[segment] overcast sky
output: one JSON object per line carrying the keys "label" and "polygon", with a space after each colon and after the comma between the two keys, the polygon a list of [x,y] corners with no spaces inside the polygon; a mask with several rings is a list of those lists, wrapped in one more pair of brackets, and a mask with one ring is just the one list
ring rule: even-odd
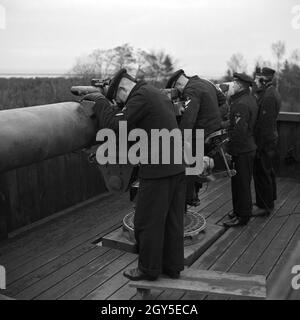
{"label": "overcast sky", "polygon": [[[97,48],[108,49],[126,43],[145,50],[163,49],[178,60],[178,67],[183,67],[188,74],[197,74],[209,77],[218,77],[225,73],[226,63],[232,54],[238,52],[242,53],[248,61],[248,71],[252,72],[255,59],[259,56],[272,61],[271,44],[282,39],[287,45],[287,58],[294,49],[300,48],[300,30],[292,27],[292,8],[300,4],[300,0],[136,0],[0,0],[0,46],[0,73],[17,72],[40,73],[63,73],[69,71],[77,57],[89,53]],[[5,29],[3,21],[5,17]]]}

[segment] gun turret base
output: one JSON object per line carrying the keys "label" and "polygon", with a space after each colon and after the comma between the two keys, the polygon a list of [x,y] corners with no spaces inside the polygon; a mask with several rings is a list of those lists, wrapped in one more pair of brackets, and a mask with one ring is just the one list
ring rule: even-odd
{"label": "gun turret base", "polygon": [[[184,233],[185,245],[190,245],[196,242],[196,238],[195,238],[201,231],[205,230],[206,226],[206,220],[200,213],[189,211],[188,210],[184,217]],[[131,212],[124,217],[123,222],[123,228],[128,231],[131,239],[133,240],[134,238],[134,212]]]}
{"label": "gun turret base", "polygon": [[[189,266],[197,260],[210,246],[213,243],[220,237],[224,234],[225,228],[220,226],[211,224],[207,224],[205,230],[198,233],[198,235],[191,237],[185,237],[184,258],[184,265]],[[138,253],[138,249],[134,237],[133,230],[130,232],[124,228],[124,226],[115,230],[101,238],[101,241],[98,245],[109,248],[116,249],[136,254]]]}

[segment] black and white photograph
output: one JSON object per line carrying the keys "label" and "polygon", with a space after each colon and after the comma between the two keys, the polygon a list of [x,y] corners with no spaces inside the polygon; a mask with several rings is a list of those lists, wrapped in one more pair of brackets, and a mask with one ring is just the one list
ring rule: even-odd
{"label": "black and white photograph", "polygon": [[[222,301],[231,313],[230,301],[300,300],[300,0],[11,0],[0,0],[0,306],[17,300],[91,300],[95,317],[84,315],[88,319],[112,317],[128,318],[163,315],[199,316],[207,300]],[[76,304],[78,309],[88,305]]]}

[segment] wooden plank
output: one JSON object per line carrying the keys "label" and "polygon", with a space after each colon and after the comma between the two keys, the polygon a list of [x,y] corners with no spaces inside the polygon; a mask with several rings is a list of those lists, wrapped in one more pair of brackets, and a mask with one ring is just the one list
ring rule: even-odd
{"label": "wooden plank", "polygon": [[109,249],[100,248],[96,248],[91,250],[69,263],[65,265],[59,269],[55,272],[50,274],[46,277],[26,288],[14,296],[15,298],[28,300],[33,299],[45,291],[49,288],[53,286],[69,276],[90,262],[102,256],[107,253]]}
{"label": "wooden plank", "polygon": [[[41,219],[40,202],[40,197],[38,181],[37,167],[36,164],[34,164],[26,168],[27,174],[27,179],[28,183],[27,186],[28,190],[27,191],[27,196],[29,200],[30,198],[29,209],[30,221],[31,223],[37,221]],[[21,180],[19,183],[23,183]]]}
{"label": "wooden plank", "polygon": [[[285,231],[283,239],[280,239],[284,242],[287,236],[288,238],[295,230],[296,221],[293,221],[292,224],[285,225],[288,220],[288,216],[279,217],[277,216],[281,214],[290,208],[293,204],[292,199],[289,199],[289,205],[285,207],[282,211],[279,210],[275,216],[266,224],[264,228],[252,242],[244,253],[234,265],[230,270],[233,272],[240,272],[245,273],[249,272],[254,267],[261,255],[267,251],[270,255],[271,252],[269,247],[272,241],[276,240],[276,236],[280,235],[281,230]],[[276,253],[280,254],[279,248],[276,246]],[[266,272],[266,268],[262,268],[261,271]],[[300,197],[300,191],[299,194]]]}
{"label": "wooden plank", "polygon": [[17,172],[18,171],[15,170],[8,172],[5,174],[6,178],[7,196],[8,196],[9,206],[8,228],[8,232],[15,228],[19,225],[20,215],[19,211],[20,209],[19,196],[18,185]]}
{"label": "wooden plank", "polygon": [[[45,179],[45,172],[48,168],[47,163],[43,162],[38,164],[39,172],[38,177],[40,181],[39,180],[40,190],[40,198],[44,200],[42,205],[45,207],[41,210],[45,210],[47,206],[46,203],[48,202],[44,199],[46,192],[47,182]],[[7,246],[8,251],[12,252],[14,257],[15,256],[21,258],[23,253],[28,252],[26,251],[30,249],[30,247],[36,243],[35,241],[31,241],[28,237],[23,243],[27,242],[25,247],[22,242],[21,245],[21,252],[17,252],[15,248],[9,248],[9,250]],[[64,230],[63,230],[58,234],[52,234],[52,237],[56,239],[60,237],[61,237],[62,234],[66,234]],[[0,245],[0,249],[4,255],[6,250],[2,247],[1,249],[1,243]],[[50,246],[51,240],[51,239],[47,239],[47,242]],[[12,201],[12,203],[16,206],[17,201]],[[36,245],[36,249],[40,249],[40,245]],[[219,185],[215,188],[216,190],[221,187]],[[211,190],[215,190],[213,189],[209,189],[208,195],[209,194]],[[41,248],[41,251],[46,249],[45,248]],[[73,222],[68,223],[71,225],[72,223]],[[125,197],[127,198],[126,194]],[[99,181],[101,180],[100,178]],[[112,209],[115,210],[117,209]],[[20,240],[19,243],[21,242]],[[10,244],[12,243],[11,241]]]}
{"label": "wooden plank", "polygon": [[[280,258],[285,249],[285,248],[294,236],[297,229],[298,229],[300,221],[300,217],[296,217],[299,219],[290,219],[285,223],[281,229],[276,235],[270,244],[267,246],[262,254],[260,254],[259,259],[253,258],[247,267],[247,259],[241,261],[246,265],[241,264],[233,266],[235,267],[229,271],[234,273],[234,270],[238,270],[240,273],[244,271],[253,274],[262,274],[266,276],[268,280],[268,292],[271,290],[269,290],[274,284],[274,278],[271,282],[269,276],[274,266]],[[253,265],[254,263],[254,267],[250,267]],[[250,259],[251,255],[248,258]],[[265,232],[267,233],[267,229]]]}
{"label": "wooden plank", "polygon": [[[299,289],[297,290],[293,290],[291,291],[289,297],[288,295],[288,300],[294,300],[299,301],[300,299],[300,291]],[[299,284],[299,281],[298,282]]]}
{"label": "wooden plank", "polygon": [[[288,176],[294,178],[300,179],[300,165],[298,160],[297,162],[297,158],[299,154],[300,148],[300,144],[298,139],[300,132],[300,122],[288,122],[282,121],[278,123],[279,141],[278,140],[279,151],[279,155],[277,161],[280,167],[279,170],[279,174],[286,177]],[[288,150],[293,150],[294,155],[296,158],[294,163],[288,164],[286,163],[285,159],[288,154]]]}
{"label": "wooden plank", "polygon": [[[300,216],[291,217],[283,226],[280,231],[276,235],[270,244],[256,262],[254,266],[251,270],[251,273],[261,274],[265,274],[269,276],[274,267],[277,263],[277,262],[281,257],[286,248],[295,236],[300,224]],[[274,281],[267,282],[272,285]]]}
{"label": "wooden plank", "polygon": [[[225,232],[225,228],[219,226],[213,225],[208,224],[205,230],[191,240],[185,240],[184,256],[185,260],[185,265],[191,265],[203,252]],[[132,239],[127,231],[124,231],[122,227],[121,227],[102,238],[102,246],[111,248],[121,250],[132,253],[137,253],[137,248],[135,240]]]}
{"label": "wooden plank", "polygon": [[208,218],[217,210],[223,207],[224,204],[228,202],[228,201],[231,197],[231,194],[230,189],[226,188],[226,189],[221,191],[223,192],[218,195],[220,196],[216,196],[215,199],[204,208],[196,212],[199,212],[205,216],[207,218]]}
{"label": "wooden plank", "polygon": [[[238,241],[233,245],[225,256],[217,261],[217,262],[213,267],[214,270],[220,270],[228,272],[233,272],[246,273],[250,272],[255,263],[259,257],[264,251],[283,224],[287,219],[287,217],[280,218],[276,217],[290,209],[292,209],[296,204],[291,200],[292,196],[288,196],[287,200],[281,208],[277,210],[276,214],[267,219],[257,218],[256,220],[262,224],[256,227],[254,232],[249,229],[246,229]],[[291,195],[300,195],[300,189],[293,189]]]}
{"label": "wooden plank", "polygon": [[[276,263],[273,267],[273,268],[269,275],[268,279],[268,283],[269,283],[273,284],[270,289],[272,289],[278,284],[278,281],[281,275],[282,275],[282,271],[287,267],[287,263],[288,261],[297,249],[298,244],[299,246],[300,232],[300,227],[299,227],[293,236],[293,237]],[[283,287],[282,292],[288,292],[288,283],[285,283],[287,284]]]}
{"label": "wooden plank", "polygon": [[186,266],[190,266],[193,263],[226,231],[226,229],[217,225],[207,224],[206,229],[197,236],[195,238],[196,242],[193,244],[189,245],[185,245],[184,251],[185,263]]}
{"label": "wooden plank", "polygon": [[[32,258],[50,251],[57,247],[61,247],[69,241],[78,237],[83,236],[89,238],[89,231],[97,230],[101,229],[101,224],[106,224],[106,229],[111,220],[111,225],[117,224],[117,219],[120,223],[123,217],[131,206],[129,203],[126,195],[119,197],[115,197],[94,203],[82,208],[77,209],[69,215],[45,225],[38,229],[32,231],[24,236],[12,240],[0,247],[0,251],[2,255],[2,260],[9,270],[13,270],[25,263]],[[91,236],[96,235],[93,232]]]}
{"label": "wooden plank", "polygon": [[[0,246],[6,250],[9,257],[12,257],[11,264],[15,258],[21,262],[22,254],[22,249],[26,251],[26,245],[31,246],[30,253],[24,256],[24,259],[28,258],[27,267],[24,269],[30,272],[20,278],[12,284],[21,284],[15,287],[21,290],[26,288],[29,290],[32,283],[30,283],[30,277],[33,277],[33,282],[37,285],[40,280],[54,272],[58,271],[60,267],[60,262],[65,267],[69,262],[72,266],[72,261],[76,258],[76,254],[80,255],[90,251],[88,248],[88,243],[83,242],[86,241],[91,241],[92,237],[88,240],[87,240],[88,236],[83,233],[89,233],[89,230],[93,230],[94,233],[98,227],[93,226],[93,224],[102,222],[102,212],[100,217],[95,205],[81,214],[75,214],[76,218],[68,219],[64,218],[57,221],[59,228],[43,228],[37,229],[32,238],[37,248],[37,254],[35,254],[35,246],[32,246],[27,240],[27,236],[22,239],[16,239],[16,243],[20,250],[19,254],[12,254],[14,250],[9,249],[9,244]],[[136,293],[134,290],[128,291],[129,288],[127,280],[122,276],[122,270],[128,266],[124,266],[110,276],[104,277],[102,282],[95,287],[91,284],[86,286],[82,292],[84,292],[82,298],[88,297],[90,294],[92,297],[93,292],[98,292],[99,296],[111,299],[117,298],[132,299],[136,299]],[[256,267],[263,258],[265,256],[266,259],[270,258],[267,268],[270,269],[273,263],[279,259],[279,255],[283,256],[282,251],[284,246],[289,242],[291,237],[295,237],[290,233],[294,233],[295,227],[289,217],[288,223],[285,223],[279,231],[278,235],[270,237],[268,243],[268,247],[264,246],[259,252],[259,256],[255,256],[254,260],[256,261],[254,267],[251,259],[251,273],[253,273]],[[236,229],[230,229],[217,240],[214,245],[207,250],[196,263],[200,261],[203,256],[207,258],[202,260],[213,267],[218,258],[228,249],[225,244],[218,240],[223,239],[223,240],[227,239],[227,246],[231,241],[231,247],[235,233],[236,238],[239,232],[243,233],[246,230],[238,228]],[[295,182],[291,183],[291,182],[283,188],[286,182],[280,183],[279,190],[285,189],[279,192],[280,196],[276,207],[278,211],[278,205],[285,205],[286,201],[289,201],[289,197],[293,196],[290,191],[292,189],[296,189],[297,184]],[[162,295],[160,289],[153,292],[155,297],[161,298],[168,297],[181,298],[183,294],[183,291],[172,290],[164,291]],[[104,215],[104,221],[107,221],[107,225],[110,225],[111,208],[109,204],[106,203],[107,209]],[[214,210],[213,217],[216,212],[221,213],[223,206],[218,208],[211,203],[209,206],[210,210]],[[71,235],[73,223],[80,231],[81,236]],[[41,241],[44,233],[49,234],[49,239],[46,241]],[[77,274],[78,270],[73,271],[61,281],[63,281],[74,274]],[[262,217],[251,221],[249,225],[263,220]],[[57,234],[60,240],[51,239],[51,234]],[[59,229],[61,233],[70,232],[70,235],[60,237]],[[270,255],[265,255],[267,247],[271,249]],[[107,292],[102,295],[101,290],[102,285]],[[298,202],[294,210],[299,209],[299,199],[295,198]],[[22,288],[21,281],[26,278],[27,279]],[[115,220],[116,218],[123,215],[118,212],[115,216]],[[62,250],[60,248],[54,249],[57,246],[63,245]],[[120,204],[116,207],[122,207],[126,202]],[[39,255],[41,258],[38,263],[36,259]],[[88,218],[89,222],[85,224],[85,218]],[[284,236],[285,231],[291,235]],[[18,268],[21,275],[21,264]],[[219,248],[217,251],[213,250],[216,246]],[[49,247],[45,246],[49,240]],[[222,251],[222,245],[226,247]],[[87,272],[85,279],[89,277]],[[223,208],[227,207],[228,201]],[[75,285],[80,288],[81,284]],[[33,268],[30,267],[31,263],[31,259]],[[228,233],[232,237],[227,237]],[[21,248],[21,243],[25,247]],[[211,255],[206,255],[209,251]],[[65,290],[69,289],[66,285]],[[278,254],[275,252],[278,248]],[[134,265],[134,259],[131,265]],[[199,296],[197,293],[194,297]],[[285,213],[282,211],[280,215]],[[279,246],[275,244],[279,242]],[[50,262],[46,262],[48,258]],[[96,237],[96,232],[93,236]],[[8,251],[11,251],[11,256]],[[294,204],[297,203],[295,199]],[[284,198],[288,195],[287,199]],[[45,252],[42,251],[46,248]],[[64,220],[62,224],[61,220]],[[40,248],[38,247],[42,244]],[[253,248],[255,247],[253,243]]]}
{"label": "wooden plank", "polygon": [[[196,259],[219,237],[225,232],[224,228],[217,226],[210,225],[208,224],[207,228],[207,232],[202,233],[199,238],[199,243],[196,243],[191,246],[185,246],[185,264],[187,265],[192,263]],[[131,289],[123,283],[123,287],[114,294],[108,298],[111,299],[118,299],[125,300],[133,298],[137,293]],[[156,296],[160,296],[160,292],[155,292]],[[96,295],[97,296],[101,296],[100,294]]]}
{"label": "wooden plank", "polygon": [[264,299],[266,298],[266,282],[265,277],[261,276],[252,275],[234,274],[203,270],[186,269],[182,274],[180,278],[175,280],[163,277],[155,281],[146,281],[130,282],[129,286],[136,288],[147,289],[166,289],[190,291],[200,293],[210,293],[226,295],[230,295],[259,298]]}
{"label": "wooden plank", "polygon": [[[251,244],[252,241],[258,236],[260,232],[270,220],[270,216],[269,218],[263,219],[259,218],[254,220],[254,222],[242,228],[243,230],[240,237],[233,243],[227,252],[223,256],[219,256],[217,262],[214,266],[215,270],[229,271],[227,268],[232,266],[247,249]],[[285,189],[286,193],[283,195],[285,200],[283,204],[289,205],[288,200],[289,193],[292,187],[292,184]],[[278,206],[276,210],[278,210]]]}
{"label": "wooden plank", "polygon": [[[34,255],[33,251],[33,256],[23,263],[17,270],[13,268],[13,266],[4,263],[8,270],[12,281],[14,281],[23,276],[31,272],[56,258],[71,249],[77,246],[86,241],[90,241],[91,242],[95,240],[95,237],[103,236],[103,231],[109,232],[110,228],[116,224],[120,225],[121,221],[121,217],[117,216],[114,217],[110,215],[102,219],[101,223],[97,224],[97,220],[95,218],[94,222],[95,226],[91,227],[88,229],[82,228],[78,234],[79,235],[74,234],[72,238],[58,240],[57,242],[51,243],[52,248],[49,248],[42,253]],[[40,246],[44,246],[44,242],[42,239],[39,240]],[[76,231],[76,228],[73,229]]]}
{"label": "wooden plank", "polygon": [[[116,299],[127,300],[136,298],[136,291],[128,286],[128,280],[120,273],[119,273],[103,285],[103,288],[102,285],[84,299],[93,299],[100,300],[109,298],[110,299]],[[208,189],[207,192],[200,192],[201,204],[200,206],[204,206],[212,202],[218,194],[222,194],[224,187],[229,182],[225,180],[223,181],[218,181],[218,183],[213,182]],[[156,297],[162,292],[156,291],[152,292],[152,296]],[[188,210],[194,211],[198,211],[199,206],[196,208],[191,208]],[[136,267],[136,263],[132,263],[134,264],[128,266],[128,268],[132,268]],[[209,201],[205,202],[208,197],[210,197]]]}
{"label": "wooden plank", "polygon": [[[224,192],[228,187],[229,180],[228,179],[224,179],[217,182],[212,183],[212,188],[208,187],[207,193],[203,191],[202,190],[202,194],[200,190],[200,205],[196,207],[190,207],[189,210],[198,212],[202,211],[209,205],[213,203],[219,198],[221,197]],[[205,190],[205,187],[202,188]]]}
{"label": "wooden plank", "polygon": [[[104,300],[111,296],[124,286],[129,283],[129,281],[125,276],[124,278],[123,274],[124,269],[122,269],[112,277],[105,282],[100,285],[83,298],[85,299],[83,300]],[[132,263],[126,266],[126,269],[129,269],[136,268],[138,264],[137,260],[137,256]],[[133,297],[135,294],[135,290],[132,295]],[[131,297],[130,296],[126,299],[130,299]]]}
{"label": "wooden plank", "polygon": [[[78,237],[71,241],[63,245],[51,250],[44,254],[36,257],[30,260],[19,268],[12,271],[9,269],[7,269],[8,273],[7,274],[7,280],[8,284],[11,284],[18,280],[23,278],[28,275],[55,260],[60,256],[63,255],[70,250],[77,247],[81,244],[86,241],[90,241],[90,244],[94,238],[88,238],[93,234],[87,234],[84,236]],[[96,229],[95,232],[99,233],[99,229]],[[108,224],[109,225],[112,223]]]}
{"label": "wooden plank", "polygon": [[136,254],[138,253],[137,249],[137,245],[134,239],[130,236],[129,232],[123,229],[123,227],[121,227],[104,236],[101,240],[101,246],[116,249],[127,252]]}
{"label": "wooden plank", "polygon": [[0,300],[16,300],[12,298],[5,295],[0,294]]}
{"label": "wooden plank", "polygon": [[279,278],[270,290],[270,293],[268,297],[271,300],[280,300],[289,298],[296,299],[296,294],[298,298],[300,294],[299,292],[293,292],[297,290],[292,288],[292,280],[296,275],[291,273],[294,266],[300,265],[300,258],[299,254],[300,250],[300,242],[299,240],[298,244],[293,253],[288,260],[283,269],[280,273]]}
{"label": "wooden plank", "polygon": [[135,288],[129,286],[129,282],[130,284],[129,280],[125,285],[120,288],[112,295],[107,298],[107,300],[129,300],[133,298],[136,294],[137,292]]}
{"label": "wooden plank", "polygon": [[13,296],[17,294],[23,290],[27,288],[53,273],[69,263],[75,260],[79,257],[94,249],[94,244],[93,246],[90,242],[86,242],[63,254],[59,256],[53,260],[51,260],[42,266],[35,270],[27,274],[18,280],[13,282],[8,285],[9,294]]}
{"label": "wooden plank", "polygon": [[279,114],[278,119],[279,122],[296,122],[300,123],[300,113],[294,112],[282,112],[282,110]]}
{"label": "wooden plank", "polygon": [[[229,228],[214,244],[214,245],[209,248],[192,266],[194,268],[208,268],[212,267],[216,260],[222,256],[226,252],[245,230],[245,228]],[[280,200],[282,195],[287,196],[291,188],[291,184],[285,181],[278,186],[278,199]],[[227,210],[228,203],[223,207],[219,208],[215,213],[217,214],[219,210],[222,212],[224,207],[224,213],[228,213]],[[249,227],[256,222],[253,218],[248,225]],[[214,221],[219,220],[219,217],[216,217],[208,221]]]}
{"label": "wooden plank", "polygon": [[[208,250],[206,254],[197,261],[192,267],[207,268],[214,270],[229,271],[230,268],[252,241],[250,239],[254,237],[266,222],[259,219],[252,219],[246,227],[230,229]],[[280,185],[278,189],[278,201],[276,205],[276,211],[287,201],[290,190],[293,188],[294,184],[288,182]],[[193,295],[187,292],[182,299],[204,299],[206,295]],[[225,244],[222,243],[225,239]]]}
{"label": "wooden plank", "polygon": [[35,299],[42,300],[55,300],[62,296],[66,294],[75,288],[77,288],[82,285],[85,281],[89,281],[90,277],[100,276],[99,275],[105,267],[110,266],[113,262],[122,258],[123,253],[116,250],[108,250],[105,254],[100,256],[88,263],[87,263],[79,269],[55,284],[55,285],[50,286],[43,292],[39,295],[35,297]]}
{"label": "wooden plank", "polygon": [[50,181],[51,183],[51,176],[49,177],[50,164],[51,158],[50,160],[46,160],[38,163],[37,165],[39,184],[40,199],[40,203],[41,217],[46,217],[50,215],[52,208],[53,204],[49,201],[49,189],[51,186]]}
{"label": "wooden plank", "polygon": [[27,168],[21,168],[17,169],[17,177],[19,200],[19,214],[20,220],[18,221],[18,225],[14,227],[21,227],[27,224],[30,224],[31,220],[32,206],[32,195],[30,192],[30,187],[28,179],[28,173]]}
{"label": "wooden plank", "polygon": [[7,238],[8,232],[8,219],[10,212],[10,208],[8,196],[6,179],[7,180],[6,176],[2,173],[0,176],[0,240],[5,239]]}
{"label": "wooden plank", "polygon": [[[240,234],[243,231],[240,229],[233,228],[228,230],[198,259],[191,265],[191,268],[196,269],[209,269],[215,262],[218,258],[220,256],[226,251]],[[190,293],[180,292],[177,290],[173,292],[169,290],[162,292],[157,299],[161,300],[182,299],[180,298],[191,300],[195,299],[198,300],[205,297],[205,294],[202,295]]]}
{"label": "wooden plank", "polygon": [[[208,269],[212,267],[215,262],[221,257],[238,238],[244,230],[243,228],[231,228],[216,241],[192,266],[194,268]],[[183,294],[178,291],[173,292],[169,290],[161,293],[158,298],[163,300],[176,299],[195,299],[197,300],[206,298],[204,294],[202,295],[190,293]],[[232,206],[230,201],[223,206],[219,208],[213,215],[210,215],[208,220],[210,223],[218,221],[229,212]],[[280,184],[278,187],[278,195],[284,186],[288,185],[280,180]],[[255,221],[253,220],[248,224],[250,225]]]}
{"label": "wooden plank", "polygon": [[42,226],[56,219],[68,214],[72,214],[74,211],[85,207],[98,201],[107,199],[107,198],[113,196],[109,193],[105,193],[100,195],[82,202],[81,203],[67,208],[67,209],[63,210],[45,218],[40,219],[40,220],[23,227],[15,230],[11,232],[10,231],[7,238],[12,239],[18,236],[25,236],[25,233],[27,233],[32,230]]}
{"label": "wooden plank", "polygon": [[120,258],[114,261],[108,265],[99,272],[94,274],[85,281],[79,285],[69,291],[65,294],[58,299],[60,300],[75,300],[82,299],[86,296],[96,288],[107,281],[113,276],[118,273],[136,259],[135,255],[128,253],[124,253],[126,254],[122,254]]}
{"label": "wooden plank", "polygon": [[[91,241],[96,238],[92,237],[92,238],[83,240],[81,239],[76,239],[76,241],[72,241],[67,243],[63,248],[58,248],[54,251],[52,250],[50,256],[49,253],[44,256],[42,262],[40,260],[36,259],[30,262],[28,266],[29,270],[34,269],[30,272],[17,279],[17,280],[12,282],[8,281],[9,282],[8,287],[10,295],[14,296],[18,293],[27,288],[38,282],[57,271],[67,264],[72,263],[81,256],[96,248]],[[104,235],[109,229],[103,231]],[[108,228],[115,228],[113,226]],[[90,236],[94,236],[91,233]],[[98,233],[97,237],[98,239],[99,235]],[[40,267],[38,263],[41,263]],[[27,267],[26,265],[23,267]]]}

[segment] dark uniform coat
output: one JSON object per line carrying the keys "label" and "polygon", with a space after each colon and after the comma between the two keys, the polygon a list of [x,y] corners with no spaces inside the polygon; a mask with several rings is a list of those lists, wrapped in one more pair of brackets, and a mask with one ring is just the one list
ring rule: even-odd
{"label": "dark uniform coat", "polygon": [[[140,270],[151,276],[158,276],[163,268],[173,271],[181,271],[184,267],[183,238],[183,223],[185,207],[185,166],[171,164],[150,165],[142,164],[139,171],[140,183],[136,207],[134,226],[135,230],[135,236],[139,250],[139,266]],[[144,129],[149,135],[152,129],[166,129],[171,130],[178,127],[172,104],[168,97],[152,86],[141,81],[134,87],[129,96],[122,111],[117,111],[101,100],[97,100],[95,108],[100,127],[118,130],[119,121],[127,121],[128,130],[135,128]]]}
{"label": "dark uniform coat", "polygon": [[256,126],[255,127],[255,140],[258,148],[254,164],[254,176],[256,195],[256,202],[257,206],[268,211],[272,210],[274,206],[274,201],[277,197],[275,171],[273,167],[274,157],[276,153],[278,136],[277,127],[277,119],[281,106],[281,99],[275,87],[271,84],[270,84],[259,93],[258,94],[258,103],[259,109]]}
{"label": "dark uniform coat", "polygon": [[257,105],[254,97],[250,94],[250,90],[248,89],[235,94],[231,99],[230,114],[229,139],[228,150],[231,155],[237,174],[231,179],[233,210],[236,216],[243,218],[248,220],[252,212],[251,182],[253,171],[253,163],[255,154],[256,146],[254,139],[254,127],[257,115]]}
{"label": "dark uniform coat", "polygon": [[205,137],[221,128],[221,116],[219,108],[219,102],[217,94],[217,90],[213,84],[206,80],[202,79],[196,76],[190,78],[184,90],[183,95],[187,103],[187,107],[182,117],[180,124],[180,129],[204,129]]}
{"label": "dark uniform coat", "polygon": [[258,109],[257,104],[254,97],[251,95],[249,90],[245,90],[238,93],[231,97],[230,116],[230,125],[228,129],[229,133],[229,137],[230,141],[228,145],[228,150],[231,155],[235,156],[241,154],[250,152],[255,151],[257,147],[255,143],[254,134],[254,129],[256,121]]}
{"label": "dark uniform coat", "polygon": [[257,101],[259,108],[257,120],[254,133],[255,133],[255,138],[258,149],[262,149],[267,146],[271,144],[278,139],[277,124],[277,119],[281,106],[281,100],[279,94],[276,89],[273,85],[269,85],[267,88],[258,94],[258,98]]}
{"label": "dark uniform coat", "polygon": [[[182,130],[187,129],[193,129],[192,142],[194,150],[196,145],[195,130],[198,129],[204,129],[204,134],[205,138],[210,134],[220,129],[221,127],[221,115],[219,107],[219,99],[217,90],[215,86],[207,80],[201,79],[197,76],[195,76],[190,78],[183,92],[183,97],[186,101],[186,108],[179,125]],[[198,193],[201,186],[197,181],[197,177],[189,176],[187,180],[187,204],[193,204],[198,198]]]}
{"label": "dark uniform coat", "polygon": [[[95,108],[100,127],[113,129],[114,131],[118,131],[119,121],[127,121],[127,125],[128,131],[135,128],[144,129],[147,133],[149,138],[150,138],[151,129],[166,129],[171,130],[178,127],[172,103],[169,98],[154,87],[143,82],[140,82],[134,87],[129,96],[122,111],[114,109],[110,107],[102,108]],[[167,165],[160,164],[156,165],[148,164],[142,164],[139,171],[140,178],[147,179],[155,179],[175,175],[183,172],[185,168],[181,165],[177,165],[173,164]],[[149,153],[150,155],[150,141],[149,139]],[[173,157],[171,153],[171,164],[174,156]]]}

